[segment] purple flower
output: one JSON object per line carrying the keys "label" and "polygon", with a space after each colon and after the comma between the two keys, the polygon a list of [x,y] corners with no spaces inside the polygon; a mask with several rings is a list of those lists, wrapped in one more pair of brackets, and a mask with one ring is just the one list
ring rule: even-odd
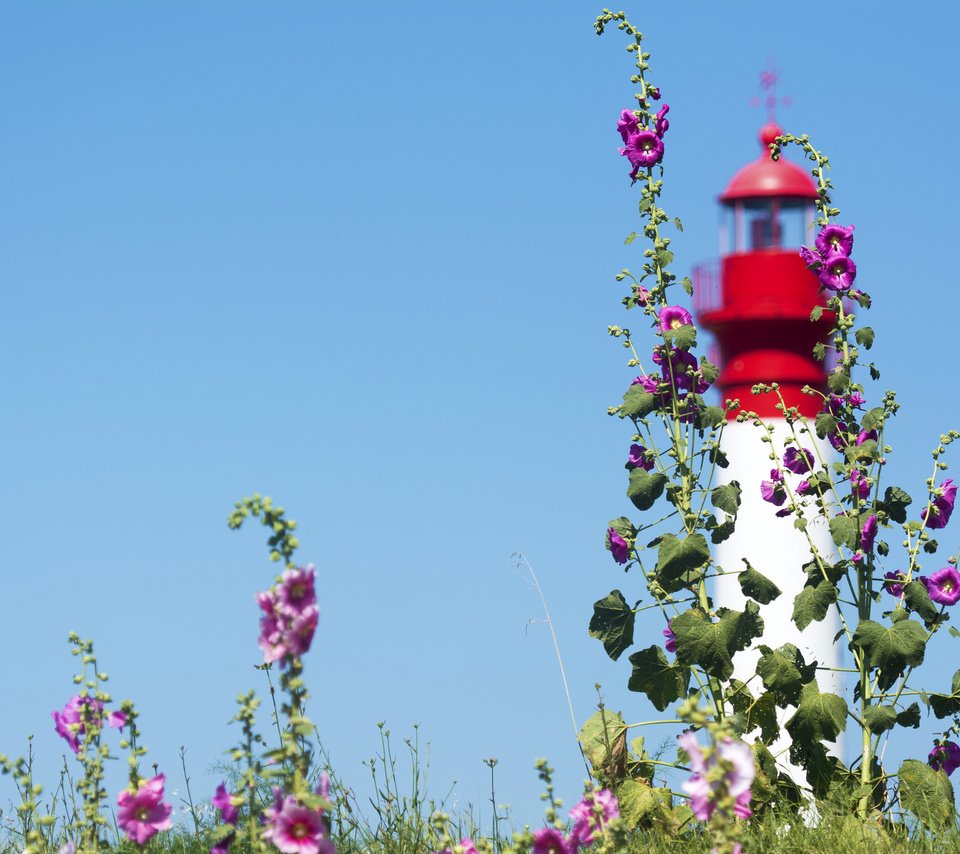
{"label": "purple flower", "polygon": [[566,839],[561,831],[551,827],[543,827],[534,834],[533,854],[576,854],[578,846],[575,842],[570,842]]}
{"label": "purple flower", "polygon": [[854,226],[847,227],[831,224],[824,227],[820,232],[815,241],[816,248],[824,258],[834,254],[840,254],[846,256],[850,256],[852,252]]}
{"label": "purple flower", "polygon": [[847,396],[847,401],[851,407],[858,408],[864,405],[865,400],[861,393],[854,391]]}
{"label": "purple flower", "polygon": [[639,125],[638,118],[632,110],[625,109],[621,111],[621,117],[618,121],[617,126],[617,130],[620,134],[623,141],[626,144],[630,135],[637,133],[639,130]]}
{"label": "purple flower", "polygon": [[[716,808],[716,803],[724,794],[735,799],[734,813],[738,817],[745,818],[750,816],[751,786],[755,776],[755,767],[751,747],[740,741],[727,738],[718,743],[715,756],[708,761],[693,732],[687,731],[678,737],[679,744],[688,755],[693,773],[690,779],[681,785],[690,797],[690,808],[699,821],[708,821]],[[718,761],[727,764],[726,773],[717,781],[712,781],[710,771]]]}
{"label": "purple flower", "polygon": [[664,306],[659,311],[658,318],[659,326],[662,333],[672,329],[675,329],[683,325],[690,325],[694,322],[689,311],[679,306]]}
{"label": "purple flower", "polygon": [[869,440],[878,441],[878,434],[876,430],[861,430],[856,439],[856,445],[859,446]]}
{"label": "purple flower", "polygon": [[823,266],[819,273],[820,282],[827,288],[834,291],[844,291],[849,289],[856,277],[856,266],[852,259],[839,253],[834,253],[823,259]]}
{"label": "purple flower", "polygon": [[628,469],[641,468],[648,472],[654,468],[654,461],[647,456],[647,449],[643,446],[639,444],[631,444],[629,451],[628,460],[626,466]]}
{"label": "purple flower", "polygon": [[928,758],[929,765],[935,770],[943,770],[947,776],[951,775],[960,765],[960,746],[953,742],[948,740],[940,740],[935,743],[934,747],[930,752]]}
{"label": "purple flower", "polygon": [[811,451],[803,448],[797,448],[790,446],[785,450],[783,461],[786,468],[795,473],[800,474],[804,474],[810,471],[814,463],[814,457]]}
{"label": "purple flower", "polygon": [[811,268],[817,268],[822,265],[823,258],[817,253],[805,246],[801,246],[799,253],[804,263]]}
{"label": "purple flower", "polygon": [[[602,832],[607,824],[612,820],[620,817],[619,807],[617,799],[608,789],[601,789],[585,795],[581,801],[571,809],[569,816],[573,824],[571,839],[574,849],[580,845],[589,846],[594,840],[594,831]],[[595,802],[598,807],[595,812]]]}
{"label": "purple flower", "polygon": [[620,153],[627,157],[633,167],[631,178],[636,178],[640,168],[651,167],[661,160],[664,153],[663,141],[655,132],[647,130],[641,130],[628,137],[625,148],[620,149]]}
{"label": "purple flower", "polygon": [[648,86],[646,90],[647,94],[654,100],[660,100],[661,96],[660,90],[658,87]]}
{"label": "purple flower", "polygon": [[865,500],[869,495],[871,486],[869,478],[861,474],[859,470],[853,469],[850,475],[850,483],[853,494],[857,496],[861,500]]}
{"label": "purple flower", "polygon": [[702,394],[711,386],[702,377],[696,375],[699,365],[695,357],[689,352],[673,346],[669,350],[669,356],[665,360],[664,353],[665,347],[656,347],[653,352],[652,358],[655,363],[660,365],[664,381],[672,385],[678,390],[687,390]]}
{"label": "purple flower", "polygon": [[960,601],[960,573],[953,566],[948,566],[934,573],[925,581],[931,600],[944,605],[953,605]]}
{"label": "purple flower", "polygon": [[632,289],[634,298],[638,306],[646,306],[649,298],[649,292],[644,286],[635,285]]}
{"label": "purple flower", "polygon": [[315,567],[311,564],[304,567],[286,569],[283,573],[279,584],[276,590],[276,600],[277,608],[283,613],[290,616],[294,616],[302,613],[308,608],[316,605],[315,578]]}
{"label": "purple flower", "polygon": [[610,527],[607,532],[609,544],[609,548],[616,562],[621,565],[628,562],[630,554],[630,547],[626,541],[614,528]]}
{"label": "purple flower", "polygon": [[56,733],[64,738],[74,753],[78,752],[80,744],[80,737],[86,733],[87,723],[95,724],[99,727],[103,726],[104,721],[112,728],[122,728],[127,722],[126,712],[114,711],[104,716],[104,707],[101,701],[87,696],[75,695],[67,703],[61,711],[52,711],[51,715],[54,720]]}
{"label": "purple flower", "polygon": [[782,505],[786,498],[786,492],[782,482],[783,478],[782,474],[776,469],[771,469],[770,476],[772,480],[765,480],[761,482],[761,493],[763,500],[778,506]]}
{"label": "purple flower", "polygon": [[165,776],[161,774],[149,780],[142,780],[135,792],[126,789],[120,792],[117,799],[118,808],[116,818],[117,824],[124,832],[129,839],[142,846],[158,832],[172,828],[171,814],[172,807],[163,801]]}
{"label": "purple flower", "polygon": [[665,638],[665,648],[667,652],[674,653],[676,652],[676,637],[668,621],[668,627],[661,632]]}
{"label": "purple flower", "polygon": [[630,385],[635,385],[640,384],[647,393],[653,394],[657,393],[659,382],[656,378],[645,375],[634,378]]}
{"label": "purple flower", "polygon": [[236,825],[238,820],[239,810],[238,806],[234,802],[234,797],[228,793],[224,783],[220,783],[217,788],[214,796],[211,800],[212,805],[219,810],[222,821],[226,824]]}
{"label": "purple flower", "polygon": [[953,510],[957,492],[957,486],[953,484],[952,479],[946,479],[940,486],[935,488],[931,507],[922,513],[923,522],[928,528],[937,529],[944,528],[948,523]]}
{"label": "purple flower", "polygon": [[861,534],[861,547],[864,552],[869,552],[873,550],[875,540],[878,530],[877,515],[871,514],[862,527]]}
{"label": "purple flower", "polygon": [[662,138],[669,128],[669,121],[665,117],[670,108],[665,102],[655,116],[655,129],[657,134]]}
{"label": "purple flower", "polygon": [[888,592],[897,597],[903,596],[903,585],[907,580],[906,574],[901,571],[892,571],[885,573],[884,577],[885,581],[883,583]]}
{"label": "purple flower", "polygon": [[336,854],[335,844],[327,837],[327,832],[322,816],[323,810],[315,810],[300,804],[293,795],[284,797],[279,807],[276,804],[265,811],[266,820],[263,835],[265,840],[272,843],[277,849],[285,854]]}
{"label": "purple flower", "polygon": [[799,482],[795,488],[796,495],[805,495],[810,492],[812,488],[810,483],[808,479],[804,479]]}

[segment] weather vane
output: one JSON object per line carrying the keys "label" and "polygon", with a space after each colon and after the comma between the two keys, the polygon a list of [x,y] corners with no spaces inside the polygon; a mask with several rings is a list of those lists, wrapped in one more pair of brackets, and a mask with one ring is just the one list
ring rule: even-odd
{"label": "weather vane", "polygon": [[767,123],[776,123],[776,108],[778,103],[786,108],[792,104],[792,99],[788,96],[778,99],[776,92],[776,88],[779,77],[775,64],[774,59],[769,57],[766,69],[760,71],[759,78],[760,88],[764,94],[763,97],[752,97],[750,106],[757,107],[763,104],[767,111]]}

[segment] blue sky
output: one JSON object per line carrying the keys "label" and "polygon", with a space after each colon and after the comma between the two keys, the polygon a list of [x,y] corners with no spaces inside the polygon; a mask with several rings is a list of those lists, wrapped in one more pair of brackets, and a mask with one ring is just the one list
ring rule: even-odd
{"label": "blue sky", "polygon": [[[596,681],[629,722],[653,717],[649,705],[625,689],[629,665],[611,662],[585,631],[594,601],[626,582],[602,548],[605,521],[624,512],[626,430],[604,414],[632,377],[605,326],[624,322],[614,273],[640,262],[639,249],[622,243],[638,221],[614,122],[632,93],[621,34],[592,35],[593,5],[366,3],[360,18],[329,2],[7,3],[0,29],[0,253],[4,281],[0,331],[4,383],[2,537],[4,688],[0,751],[17,755],[33,732],[41,778],[52,788],[63,749],[48,718],[72,693],[68,630],[94,639],[116,696],[135,699],[149,752],[177,787],[178,746],[185,744],[196,794],[216,786],[206,770],[230,745],[234,695],[258,687],[255,592],[273,578],[260,530],[229,533],[224,522],[235,500],[256,491],[274,496],[299,523],[302,560],[316,563],[322,617],[308,664],[313,714],[341,776],[363,794],[380,720],[402,737],[418,722],[431,747],[433,791],[486,810],[489,775],[482,758],[497,757],[497,798],[523,823],[540,814],[533,760],[545,754],[557,768],[558,791],[572,801],[584,776],[540,603],[510,559],[519,550],[536,568],[553,613],[579,720],[591,715]],[[779,113],[785,130],[809,133],[830,156],[843,220],[857,224],[858,283],[874,295],[880,388],[897,388],[904,407],[892,431],[892,477],[918,495],[938,433],[960,422],[953,367],[956,180],[951,143],[959,123],[946,98],[957,10],[951,5],[843,4],[823,18],[795,7],[679,2],[633,9],[670,111],[664,206],[685,221],[675,245],[678,271],[716,254],[717,196],[735,170],[758,153],[757,75],[773,55],[793,104]],[[928,668],[932,688],[947,688],[955,656],[947,644]],[[912,752],[928,750],[925,729]]]}

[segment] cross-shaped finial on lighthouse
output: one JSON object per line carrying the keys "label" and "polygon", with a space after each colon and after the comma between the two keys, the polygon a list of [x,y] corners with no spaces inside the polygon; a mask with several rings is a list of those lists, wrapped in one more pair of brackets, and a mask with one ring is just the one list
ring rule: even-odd
{"label": "cross-shaped finial on lighthouse", "polygon": [[757,107],[763,104],[767,111],[767,123],[776,123],[776,108],[778,104],[786,107],[792,105],[792,100],[788,95],[778,100],[776,92],[776,88],[779,77],[773,57],[769,57],[766,68],[759,73],[759,82],[761,90],[765,93],[763,98],[755,97],[751,98],[751,106]]}

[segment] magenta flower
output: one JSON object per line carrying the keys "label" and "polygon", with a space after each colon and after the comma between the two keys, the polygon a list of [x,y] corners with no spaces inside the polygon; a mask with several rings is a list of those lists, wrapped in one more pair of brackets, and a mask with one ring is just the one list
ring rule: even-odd
{"label": "magenta flower", "polygon": [[294,796],[286,796],[279,807],[275,805],[267,810],[263,838],[285,854],[336,854],[336,847],[328,837],[321,810],[314,810],[300,804]]}
{"label": "magenta flower", "polygon": [[664,353],[666,346],[659,346],[653,349],[652,359],[655,363],[660,365],[664,381],[672,385],[678,390],[687,390],[702,394],[709,388],[710,384],[703,380],[702,376],[698,376],[699,364],[694,356],[689,352],[676,347],[669,348],[669,355],[665,358]]}
{"label": "magenta flower", "polygon": [[619,564],[625,564],[629,560],[630,552],[630,548],[628,544],[616,530],[612,528],[608,528],[607,535],[609,543],[609,548],[615,560]]}
{"label": "magenta flower", "polygon": [[888,592],[897,597],[903,596],[903,585],[907,580],[906,574],[901,571],[891,571],[884,574],[884,586]]}
{"label": "magenta flower", "polygon": [[631,383],[631,385],[635,385],[640,384],[645,392],[652,394],[657,393],[659,382],[656,378],[644,375],[635,378]]}
{"label": "magenta flower", "polygon": [[865,404],[865,400],[861,393],[854,391],[847,396],[847,401],[851,407],[857,408],[861,407]]}
{"label": "magenta flower", "polygon": [[846,227],[832,224],[824,227],[816,238],[815,244],[820,254],[825,258],[833,254],[840,254],[846,256],[850,256],[852,252],[854,226]]}
{"label": "magenta flower", "polygon": [[649,292],[645,287],[636,285],[632,287],[634,298],[638,306],[646,306],[649,299]]}
{"label": "magenta flower", "polygon": [[[573,824],[571,835],[571,844],[574,851],[579,846],[590,846],[594,840],[594,831],[602,832],[610,821],[620,817],[619,807],[617,799],[607,788],[586,794],[570,811],[569,816]],[[595,810],[595,801],[599,808],[599,816]]]}
{"label": "magenta flower", "polygon": [[311,606],[290,619],[283,633],[283,644],[287,651],[288,655],[299,657],[309,651],[319,618],[319,609],[315,606]]}
{"label": "magenta flower", "polygon": [[859,470],[853,469],[850,475],[850,483],[853,494],[859,497],[860,500],[865,500],[869,495],[871,486],[868,478],[861,474]]}
{"label": "magenta flower", "polygon": [[877,515],[871,514],[862,526],[861,535],[861,547],[864,552],[869,552],[873,550],[875,540],[878,530]]}
{"label": "magenta flower", "polygon": [[765,480],[761,482],[761,493],[763,500],[778,506],[782,505],[786,498],[786,492],[782,482],[783,478],[782,474],[776,469],[771,469],[770,476],[772,480]]}
{"label": "magenta flower", "polygon": [[665,102],[656,114],[655,121],[655,130],[658,136],[662,138],[669,128],[669,120],[666,119],[666,115],[669,111],[669,107]]}
{"label": "magenta flower", "polygon": [[576,854],[577,847],[576,843],[571,844],[564,836],[562,832],[554,828],[544,827],[537,831],[534,836],[533,849],[533,854]]}
{"label": "magenta flower", "polygon": [[661,332],[677,328],[684,325],[693,325],[693,318],[689,311],[680,306],[664,306],[659,310],[658,317],[658,321]]}
{"label": "magenta flower", "polygon": [[277,603],[274,592],[270,590],[256,593],[255,598],[263,613],[260,619],[260,636],[257,642],[264,654],[264,664],[284,659],[288,652],[284,642],[284,635],[285,621],[278,612]]}
{"label": "magenta flower", "polygon": [[646,168],[654,165],[660,161],[664,153],[663,141],[655,132],[647,130],[640,130],[628,137],[625,147],[619,150],[621,154],[627,157],[633,167],[631,178],[636,178],[640,168]]}
{"label": "magenta flower", "polygon": [[876,430],[861,430],[856,439],[856,445],[860,446],[865,442],[869,440],[878,441],[878,434]]}
{"label": "magenta flower", "polygon": [[171,813],[173,808],[163,801],[165,776],[160,774],[149,780],[142,780],[135,792],[125,789],[119,793],[117,800],[118,806],[116,818],[117,823],[129,839],[142,846],[158,832],[172,828]]}
{"label": "magenta flower", "polygon": [[617,124],[617,130],[620,134],[623,141],[626,144],[630,135],[637,133],[639,130],[639,125],[638,118],[632,110],[625,109],[621,111],[621,116]]}
{"label": "magenta flower", "polygon": [[676,637],[668,622],[668,627],[661,632],[665,638],[665,648],[667,652],[674,653],[676,652]]}
{"label": "magenta flower", "polygon": [[[721,795],[726,794],[735,799],[734,813],[738,818],[750,817],[751,786],[755,776],[755,767],[751,748],[743,742],[727,738],[717,745],[716,756],[708,761],[693,732],[689,730],[678,737],[678,742],[690,758],[692,777],[681,785],[690,797],[690,807],[696,818],[701,821],[709,820],[716,808],[716,803]],[[728,766],[725,774],[719,781],[711,782],[709,772],[719,760]]]}
{"label": "magenta flower", "polygon": [[944,528],[948,523],[954,507],[957,491],[957,487],[951,479],[946,479],[941,485],[934,490],[932,504],[929,511],[925,509],[922,514],[923,521],[926,526],[933,529]]}
{"label": "magenta flower", "polygon": [[639,444],[631,444],[629,451],[628,460],[626,466],[628,469],[641,468],[647,471],[651,471],[655,465],[654,460],[647,456],[647,449],[643,446]]}
{"label": "magenta flower", "polygon": [[822,265],[823,260],[819,253],[813,251],[805,246],[801,246],[799,253],[803,261],[807,267],[817,269]]}
{"label": "magenta flower", "polygon": [[796,494],[801,496],[805,495],[810,492],[812,488],[810,483],[808,479],[804,479],[799,482],[795,488]]}
{"label": "magenta flower", "polygon": [[317,600],[315,590],[315,567],[311,564],[304,567],[286,569],[283,573],[279,584],[276,590],[276,606],[281,612],[292,616],[302,613],[308,608],[316,605]]}
{"label": "magenta flower", "polygon": [[834,252],[823,260],[823,266],[819,273],[820,282],[827,288],[834,291],[845,291],[849,289],[856,277],[856,266],[852,259],[847,256]]}
{"label": "magenta flower", "polygon": [[943,770],[949,777],[960,765],[960,746],[953,742],[948,740],[938,740],[935,744],[928,757],[928,764],[935,770]]}
{"label": "magenta flower", "polygon": [[646,90],[647,94],[654,100],[660,100],[661,96],[660,90],[658,87],[648,86]]}
{"label": "magenta flower", "polygon": [[211,800],[212,805],[219,810],[222,822],[226,824],[236,825],[238,820],[239,810],[238,806],[234,801],[234,796],[230,795],[227,791],[224,783],[220,783],[217,788],[214,796]]}
{"label": "magenta flower", "polygon": [[931,600],[944,605],[953,605],[960,601],[960,573],[953,566],[948,566],[934,573],[925,581]]}
{"label": "magenta flower", "polygon": [[804,474],[810,471],[814,463],[814,457],[811,451],[803,448],[797,448],[790,446],[785,450],[783,461],[786,468],[797,474]]}
{"label": "magenta flower", "polygon": [[103,702],[87,696],[75,695],[67,703],[61,711],[52,711],[51,715],[54,720],[56,733],[64,738],[74,753],[79,752],[80,736],[85,735],[87,722],[95,723],[101,728],[105,720],[110,727],[121,728],[127,723],[127,714],[121,711],[114,711],[104,717]]}

